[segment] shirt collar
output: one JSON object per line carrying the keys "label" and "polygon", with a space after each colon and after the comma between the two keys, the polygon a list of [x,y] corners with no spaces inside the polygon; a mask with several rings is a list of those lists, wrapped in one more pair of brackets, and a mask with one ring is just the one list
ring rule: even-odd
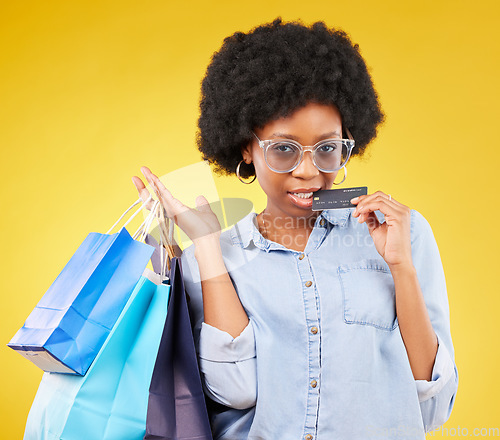
{"label": "shirt collar", "polygon": [[[239,244],[242,248],[247,248],[252,240],[258,248],[267,250],[271,247],[284,247],[269,241],[262,236],[256,225],[255,220],[257,213],[252,211],[232,227],[230,230],[231,239],[233,244]],[[348,219],[354,208],[342,208],[344,209],[323,210],[316,220],[315,228],[323,218],[334,226],[345,227]]]}

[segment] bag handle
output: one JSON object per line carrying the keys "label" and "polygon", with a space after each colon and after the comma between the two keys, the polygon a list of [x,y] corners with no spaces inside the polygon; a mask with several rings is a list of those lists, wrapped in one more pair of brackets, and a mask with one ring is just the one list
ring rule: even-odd
{"label": "bag handle", "polygon": [[152,222],[156,216],[157,209],[160,202],[157,200],[153,202],[153,206],[150,211],[150,212],[146,218],[138,228],[132,237],[135,240],[144,241],[146,236],[150,229]]}
{"label": "bag handle", "polygon": [[167,279],[165,265],[163,258],[164,252],[166,252],[166,262],[169,273],[171,269],[171,260],[174,258],[175,254],[173,247],[174,239],[174,222],[169,217],[165,215],[165,209],[160,204],[159,209],[160,215],[158,219],[158,224],[160,228],[160,256],[162,280]]}
{"label": "bag handle", "polygon": [[[145,241],[146,236],[151,228],[151,225],[154,219],[156,219],[160,230],[160,241],[159,245],[160,259],[160,276],[161,282],[168,280],[168,276],[166,274],[166,266],[168,267],[168,271],[170,271],[172,258],[175,256],[173,245],[174,223],[165,215],[165,211],[160,202],[156,199],[149,215],[139,227],[133,237],[133,239],[140,241]],[[164,256],[167,257],[164,262]]]}
{"label": "bag handle", "polygon": [[[160,241],[159,245],[160,249],[160,277],[162,283],[170,278],[166,273],[168,268],[169,273],[171,268],[171,260],[174,258],[175,254],[173,247],[174,239],[173,237],[174,233],[174,222],[169,217],[165,215],[165,210],[159,201],[153,209],[154,215],[158,223],[160,234]],[[158,214],[156,214],[156,210],[158,210]],[[148,226],[147,230],[149,230]],[[145,233],[144,238],[145,240]]]}
{"label": "bag handle", "polygon": [[[128,212],[136,205],[141,202],[143,201],[140,197],[139,199],[130,206],[118,219],[113,225],[106,233],[106,234],[110,234],[110,233],[116,226],[127,213]],[[148,198],[136,212],[129,219],[123,226],[123,227],[127,226],[130,221],[145,207],[146,203],[150,201],[152,198],[151,193]]]}
{"label": "bag handle", "polygon": [[[149,233],[153,219],[157,220],[160,232],[160,251],[161,273],[161,280],[168,279],[166,275],[166,265],[169,272],[171,267],[170,263],[175,254],[173,247],[174,223],[171,219],[166,216],[165,211],[159,200],[155,200],[152,209],[146,218],[141,224],[131,238],[138,241],[145,242],[146,235]],[[145,208],[146,204],[152,199],[151,193],[145,202],[140,198],[131,205],[118,219],[106,233],[109,234],[130,210],[139,203],[143,202],[142,205],[126,222],[122,227],[126,227],[141,210]],[[164,262],[164,255],[167,257]]]}

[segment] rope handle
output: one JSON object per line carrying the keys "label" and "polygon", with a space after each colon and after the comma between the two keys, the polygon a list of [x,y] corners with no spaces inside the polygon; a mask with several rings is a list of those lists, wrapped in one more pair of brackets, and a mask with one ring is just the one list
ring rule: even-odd
{"label": "rope handle", "polygon": [[[140,198],[130,206],[118,219],[111,227],[106,233],[106,234],[110,234],[110,233],[116,226],[127,213],[137,204],[142,202],[142,198]],[[123,227],[127,226],[130,221],[145,207],[146,203],[150,201],[152,198],[151,193],[148,198],[142,205],[123,226]]]}
{"label": "rope handle", "polygon": [[[153,220],[156,219],[160,230],[160,243],[161,281],[169,278],[166,275],[167,266],[169,271],[171,266],[171,259],[176,255],[173,248],[174,236],[174,222],[165,215],[165,210],[159,200],[155,200],[152,209],[133,235],[133,239],[141,242],[145,242],[146,235],[149,233]],[[117,225],[122,219],[133,207],[142,202],[142,206],[130,217],[122,227],[126,227],[141,210],[145,208],[146,204],[152,199],[151,193],[145,202],[140,198],[131,205],[117,220],[105,234],[109,234]],[[164,262],[164,255],[167,256]]]}
{"label": "rope handle", "polygon": [[[166,275],[167,267],[169,271],[171,267],[171,260],[175,255],[173,247],[173,243],[174,223],[165,214],[165,210],[159,201],[156,200],[147,219],[143,222],[134,235],[133,238],[141,241],[145,241],[146,236],[150,230],[153,220],[156,219],[160,230],[160,244],[159,248],[160,256],[160,278],[162,282],[169,277]],[[164,254],[168,258],[164,259]]]}
{"label": "rope handle", "polygon": [[153,205],[152,209],[146,218],[138,228],[132,237],[135,240],[141,241],[141,242],[145,240],[145,238],[149,231],[151,226],[152,222],[156,216],[156,211],[160,203],[157,199]]}

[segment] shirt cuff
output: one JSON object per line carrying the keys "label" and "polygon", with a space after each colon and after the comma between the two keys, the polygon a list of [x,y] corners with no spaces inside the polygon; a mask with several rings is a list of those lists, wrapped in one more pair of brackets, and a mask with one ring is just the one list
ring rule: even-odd
{"label": "shirt cuff", "polygon": [[419,402],[425,401],[437,395],[451,378],[453,376],[455,368],[454,363],[446,347],[438,336],[438,348],[431,376],[431,381],[423,380],[415,380]]}
{"label": "shirt cuff", "polygon": [[234,338],[227,332],[223,331],[203,322],[201,327],[199,345],[199,358],[215,362],[236,362],[250,359],[256,356],[254,332],[251,319],[241,334]]}

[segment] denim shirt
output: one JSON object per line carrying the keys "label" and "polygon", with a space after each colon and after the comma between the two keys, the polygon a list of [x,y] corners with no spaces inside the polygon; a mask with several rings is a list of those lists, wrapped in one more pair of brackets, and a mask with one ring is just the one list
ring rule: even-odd
{"label": "denim shirt", "polygon": [[442,425],[450,416],[459,382],[450,330],[449,311],[445,279],[438,249],[430,225],[418,211],[411,210],[411,244],[413,261],[432,325],[438,340],[438,349],[430,380],[414,380],[398,324],[395,306],[395,285],[388,266],[376,249],[366,224],[360,224],[352,215],[353,208],[321,211],[303,252],[289,249],[262,236],[255,225],[256,212],[251,212],[230,229],[223,232],[220,239],[225,264],[239,298],[249,318],[249,323],[237,338],[203,322],[202,294],[199,271],[192,246],[185,249],[181,259],[186,290],[189,295],[195,339],[205,393],[220,406],[210,414],[215,439],[290,440],[425,439],[425,433]]}

